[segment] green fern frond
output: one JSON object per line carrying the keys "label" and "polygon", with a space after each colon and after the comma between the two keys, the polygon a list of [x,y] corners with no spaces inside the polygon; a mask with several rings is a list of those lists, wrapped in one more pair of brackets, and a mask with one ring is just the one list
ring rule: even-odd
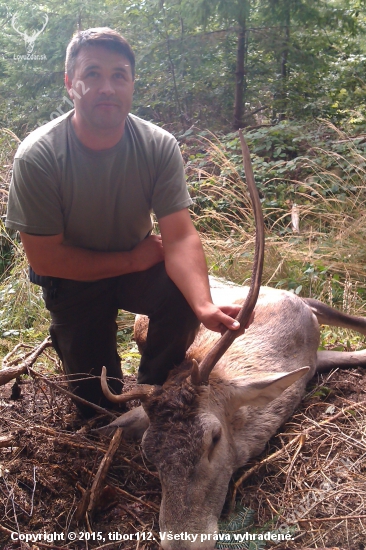
{"label": "green fern frond", "polygon": [[265,550],[267,544],[267,540],[261,540],[266,534],[287,536],[292,535],[297,531],[297,526],[288,527],[285,533],[273,528],[274,523],[273,520],[260,527],[254,526],[254,511],[238,504],[234,513],[230,515],[226,521],[219,521],[219,531],[218,540],[215,547],[220,550]]}
{"label": "green fern frond", "polygon": [[261,541],[244,541],[238,542],[237,535],[244,535],[247,533],[253,534],[252,530],[248,531],[248,528],[253,526],[254,522],[254,511],[248,508],[238,505],[234,513],[230,515],[226,521],[219,521],[219,525],[220,535],[226,540],[218,541],[216,544],[215,548],[222,550],[264,550],[265,546],[265,543]]}

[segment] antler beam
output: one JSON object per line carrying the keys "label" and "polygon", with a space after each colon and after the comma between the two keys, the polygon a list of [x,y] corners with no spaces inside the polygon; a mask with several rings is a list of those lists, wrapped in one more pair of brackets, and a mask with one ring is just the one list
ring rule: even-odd
{"label": "antler beam", "polygon": [[[255,183],[249,151],[241,130],[239,130],[239,135],[241,144],[246,181],[251,199],[254,212],[256,230],[255,251],[255,255],[250,287],[248,295],[244,304],[237,317],[242,327],[247,325],[254,309],[259,293],[263,269],[264,253],[264,226],[263,215],[259,195]],[[228,329],[202,361],[199,367],[199,373],[195,370],[192,380],[194,383],[207,384],[210,373],[216,364],[232,343],[237,336],[237,332]]]}

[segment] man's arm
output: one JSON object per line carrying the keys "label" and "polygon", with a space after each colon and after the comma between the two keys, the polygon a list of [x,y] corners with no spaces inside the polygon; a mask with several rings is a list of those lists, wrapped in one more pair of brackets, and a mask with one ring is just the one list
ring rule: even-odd
{"label": "man's arm", "polygon": [[81,281],[94,281],[133,272],[145,270],[164,260],[164,256],[161,238],[157,236],[150,236],[137,245],[134,249],[128,252],[98,252],[68,245],[64,243],[63,235],[41,236],[19,233],[29,262],[34,271],[39,275],[70,279]]}
{"label": "man's arm", "polygon": [[234,319],[240,310],[240,306],[235,304],[227,306],[218,307],[212,303],[205,258],[201,242],[197,232],[194,227],[188,209],[184,209],[159,219],[159,225],[163,243],[166,269],[169,276],[181,291],[200,321],[208,328],[213,331],[222,332],[227,328],[237,330],[240,325]]}

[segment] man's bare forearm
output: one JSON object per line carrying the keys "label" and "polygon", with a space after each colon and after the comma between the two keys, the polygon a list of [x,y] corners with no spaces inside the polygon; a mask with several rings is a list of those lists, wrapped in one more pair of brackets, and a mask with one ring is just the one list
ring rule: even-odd
{"label": "man's bare forearm", "polygon": [[145,270],[164,259],[160,237],[152,236],[138,244],[133,250],[125,252],[104,252],[94,251],[65,244],[62,235],[48,237],[36,236],[21,233],[21,237],[28,260],[35,272],[39,275],[70,279],[81,281],[93,281]]}
{"label": "man's bare forearm", "polygon": [[201,243],[198,235],[190,235],[178,242],[166,245],[165,252],[165,262],[167,273],[181,291],[190,305],[199,320],[208,328],[214,331],[223,332],[228,328],[232,330],[237,330],[240,326],[235,318],[241,307],[237,305],[215,306],[212,302],[208,279],[206,263]]}
{"label": "man's bare forearm", "polygon": [[164,245],[165,263],[167,273],[182,293],[200,321],[210,330],[222,332],[227,328],[235,330],[241,326],[235,319],[240,309],[239,305],[218,306],[213,304],[209,286],[206,261],[199,236],[192,223],[188,210],[184,209],[158,220]]}
{"label": "man's bare forearm", "polygon": [[200,316],[201,309],[206,307],[212,301],[209,286],[206,262],[204,254],[200,240],[197,234],[192,234],[178,242],[169,244],[165,244],[165,263],[167,272],[169,276],[179,288],[198,317]]}
{"label": "man's bare forearm", "polygon": [[49,261],[33,263],[30,259],[30,264],[36,273],[40,275],[83,281],[93,281],[116,276],[134,271],[131,253],[127,252],[115,253],[108,253],[91,251],[80,248],[65,245],[61,245],[49,255]]}

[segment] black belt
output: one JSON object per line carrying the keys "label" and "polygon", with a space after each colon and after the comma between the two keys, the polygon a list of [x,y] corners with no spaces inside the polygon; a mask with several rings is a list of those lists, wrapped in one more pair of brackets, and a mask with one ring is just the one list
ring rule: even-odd
{"label": "black belt", "polygon": [[60,279],[54,277],[46,276],[41,276],[35,273],[31,266],[29,266],[29,278],[31,282],[46,289],[50,292],[50,297],[55,298],[57,293],[57,289],[60,281]]}

